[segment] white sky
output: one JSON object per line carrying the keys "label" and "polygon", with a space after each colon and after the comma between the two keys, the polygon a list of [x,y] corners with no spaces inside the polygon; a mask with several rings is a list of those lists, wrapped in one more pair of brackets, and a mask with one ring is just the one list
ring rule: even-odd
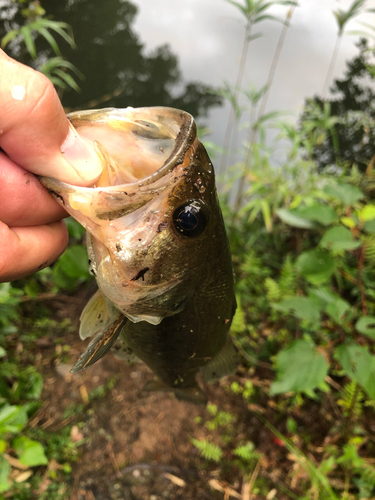
{"label": "white sky", "polygon": [[[195,80],[218,86],[225,80],[234,85],[238,69],[244,35],[244,19],[236,8],[224,0],[133,0],[139,7],[139,13],[135,25],[135,29],[149,50],[167,42],[174,53],[178,55],[183,78],[187,80]],[[268,101],[268,110],[280,109],[292,111],[295,117],[301,109],[305,98],[321,92],[335,43],[337,32],[337,23],[331,11],[338,9],[347,9],[353,0],[300,0],[292,18],[278,65],[273,86]],[[252,83],[259,87],[265,83],[273,56],[282,28],[282,23],[266,21],[257,25],[256,32],[261,32],[264,36],[250,43],[244,85]],[[345,61],[351,59],[357,52],[354,44],[359,36],[344,35],[334,75],[338,77],[344,73]],[[227,107],[211,112],[209,126],[213,134],[212,139],[219,144],[223,143],[224,130],[230,109]],[[375,25],[375,14],[363,13],[348,24],[347,30],[365,29],[358,22],[363,21]],[[288,6],[274,6],[270,12],[284,19]],[[367,0],[366,7],[375,9],[375,0]],[[237,0],[243,4],[245,0]]]}

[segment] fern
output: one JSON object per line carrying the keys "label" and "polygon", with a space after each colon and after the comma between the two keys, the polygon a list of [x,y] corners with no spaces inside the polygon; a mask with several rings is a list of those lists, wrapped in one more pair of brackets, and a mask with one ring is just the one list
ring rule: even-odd
{"label": "fern", "polygon": [[268,277],[266,278],[264,283],[267,291],[267,300],[270,302],[278,302],[282,299],[284,295],[294,295],[296,288],[296,273],[295,266],[293,262],[290,254],[288,254],[285,259],[284,263],[280,272],[280,275],[278,280]]}
{"label": "fern", "polygon": [[375,266],[375,237],[373,236],[367,236],[364,241],[365,251],[365,258],[367,263],[372,266]]}
{"label": "fern", "polygon": [[194,446],[200,451],[203,458],[216,462],[219,462],[223,456],[223,452],[220,447],[203,439],[204,440],[199,440],[192,438],[191,441]]}
{"label": "fern", "polygon": [[269,277],[267,277],[264,283],[267,291],[266,294],[267,300],[270,302],[276,302],[280,301],[281,297],[281,291],[279,286],[275,280]]}
{"label": "fern", "polygon": [[375,487],[375,468],[371,465],[362,457],[358,453],[358,445],[351,443],[347,443],[343,448],[343,454],[337,461],[338,464],[343,464],[345,467],[347,469],[359,476],[362,483],[366,483],[360,486],[372,491]]}
{"label": "fern", "polygon": [[249,462],[255,459],[259,459],[260,455],[259,453],[255,452],[255,447],[253,443],[249,442],[244,445],[239,446],[234,449],[233,453],[244,461]]}
{"label": "fern", "polygon": [[345,385],[343,389],[342,396],[337,402],[337,403],[343,410],[344,415],[347,416],[351,415],[353,417],[358,418],[362,414],[363,408],[363,403],[364,396],[363,392],[359,389],[357,383],[353,381]]}
{"label": "fern", "polygon": [[366,463],[365,463],[361,471],[361,476],[362,480],[366,482],[372,489],[375,488],[375,468],[370,465]]}
{"label": "fern", "polygon": [[245,315],[241,305],[241,300],[239,296],[238,295],[237,302],[237,307],[234,318],[233,318],[231,326],[231,334],[235,336],[245,332],[246,326]]}
{"label": "fern", "polygon": [[268,274],[269,276],[269,270],[265,268],[263,261],[261,257],[256,256],[255,252],[251,250],[245,256],[244,260],[240,266],[241,273],[246,277],[246,285],[252,287],[250,288],[258,289],[259,285]]}
{"label": "fern", "polygon": [[290,254],[288,254],[284,262],[283,266],[281,270],[279,281],[279,285],[281,292],[284,296],[286,294],[290,295],[294,294],[296,290],[297,278],[296,270]]}

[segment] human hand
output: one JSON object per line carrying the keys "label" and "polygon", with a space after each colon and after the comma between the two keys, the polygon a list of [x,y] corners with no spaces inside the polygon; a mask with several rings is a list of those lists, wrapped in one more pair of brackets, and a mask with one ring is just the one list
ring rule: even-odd
{"label": "human hand", "polygon": [[15,280],[37,271],[49,265],[62,254],[68,244],[68,235],[66,227],[62,220],[67,214],[40,183],[34,174],[52,177],[74,185],[89,186],[94,184],[101,174],[101,163],[91,146],[74,131],[67,118],[52,84],[44,75],[13,60],[0,49],[0,282]]}

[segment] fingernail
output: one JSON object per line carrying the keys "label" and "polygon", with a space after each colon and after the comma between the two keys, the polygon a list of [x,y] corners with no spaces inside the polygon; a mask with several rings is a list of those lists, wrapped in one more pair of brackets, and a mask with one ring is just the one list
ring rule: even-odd
{"label": "fingernail", "polygon": [[74,169],[83,180],[88,181],[97,179],[101,174],[103,169],[101,160],[94,148],[94,144],[90,140],[80,136],[71,124],[69,124],[69,132],[64,142],[61,147],[61,151],[65,159]]}

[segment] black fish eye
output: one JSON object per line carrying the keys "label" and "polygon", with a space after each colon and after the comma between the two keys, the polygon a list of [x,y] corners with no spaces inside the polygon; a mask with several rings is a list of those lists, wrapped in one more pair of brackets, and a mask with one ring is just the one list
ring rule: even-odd
{"label": "black fish eye", "polygon": [[207,226],[207,217],[206,210],[204,210],[203,203],[199,200],[194,201],[191,201],[186,204],[179,206],[175,211],[173,215],[173,220],[175,227],[180,234],[189,237],[195,237],[201,234]]}

